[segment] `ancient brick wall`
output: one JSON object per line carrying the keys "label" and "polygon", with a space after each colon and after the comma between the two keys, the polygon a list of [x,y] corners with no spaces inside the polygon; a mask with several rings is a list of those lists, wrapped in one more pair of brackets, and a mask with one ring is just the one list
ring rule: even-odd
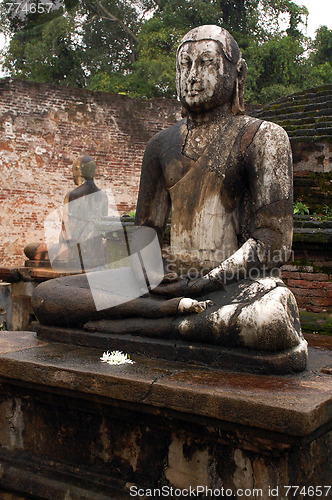
{"label": "ancient brick wall", "polygon": [[89,154],[96,159],[98,170],[95,184],[104,189],[111,187],[120,215],[136,207],[142,156],[147,142],[152,135],[170,125],[180,118],[179,105],[176,101],[157,99],[144,101],[131,99],[127,96],[62,87],[18,80],[5,79],[0,81],[0,172],[1,177],[0,204],[0,266],[10,266],[24,264],[23,248],[28,242],[43,241],[43,221],[48,214],[62,205],[66,193],[75,187],[72,178],[71,166],[74,159],[83,154]]}
{"label": "ancient brick wall", "polygon": [[315,261],[313,266],[302,266],[289,264],[283,267],[282,274],[282,278],[294,294],[296,298],[297,303],[300,310],[305,310],[311,312],[331,312],[332,300],[332,274],[329,272],[319,272],[317,264],[321,265],[321,263],[315,263]]}

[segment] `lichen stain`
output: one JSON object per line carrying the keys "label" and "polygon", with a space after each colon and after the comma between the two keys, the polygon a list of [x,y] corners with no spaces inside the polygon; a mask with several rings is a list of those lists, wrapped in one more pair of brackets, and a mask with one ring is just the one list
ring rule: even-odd
{"label": "lichen stain", "polygon": [[[199,447],[187,439],[183,436],[179,436],[173,435],[172,441],[169,447],[168,458],[168,465],[165,474],[166,478],[170,483],[173,486],[177,488],[194,488],[199,485],[204,486],[209,486],[210,482],[208,470],[210,459],[208,450],[200,450]],[[190,454],[188,454],[188,447],[190,447]]]}
{"label": "lichen stain", "polygon": [[251,460],[243,454],[243,452],[239,449],[234,450],[234,460],[236,467],[235,471],[233,475],[233,482],[236,488],[245,490],[250,489],[252,490],[254,485],[252,465],[251,464]]}
{"label": "lichen stain", "polygon": [[142,435],[140,431],[133,431],[127,436],[126,443],[129,444],[122,449],[121,456],[123,459],[128,461],[131,467],[134,472],[136,471],[139,457],[140,453],[140,442]]}

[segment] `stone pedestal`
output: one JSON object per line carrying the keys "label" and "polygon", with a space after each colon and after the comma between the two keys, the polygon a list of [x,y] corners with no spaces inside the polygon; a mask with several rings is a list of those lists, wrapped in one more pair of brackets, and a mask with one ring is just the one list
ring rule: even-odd
{"label": "stone pedestal", "polygon": [[[20,495],[24,498],[61,499],[118,499],[135,497],[158,498],[158,490],[185,498],[195,487],[207,497],[265,499],[307,498],[308,487],[327,486],[322,491],[327,493],[331,481],[331,418],[332,412],[331,339],[310,340],[309,368],[302,374],[284,376],[247,374],[147,357],[141,354],[129,353],[136,364],[111,366],[100,361],[103,350],[37,339],[33,332],[0,332],[0,490],[5,494]],[[294,489],[287,495],[287,486],[302,486],[294,496]]]}
{"label": "stone pedestal", "polygon": [[34,290],[39,283],[47,280],[77,273],[71,272],[60,272],[53,269],[43,261],[26,261],[25,266],[14,268],[4,268],[0,267],[0,279],[7,283],[3,283],[9,291],[0,290],[0,322],[4,324],[9,330],[26,330],[30,328],[31,321],[34,316],[31,304],[31,298]]}

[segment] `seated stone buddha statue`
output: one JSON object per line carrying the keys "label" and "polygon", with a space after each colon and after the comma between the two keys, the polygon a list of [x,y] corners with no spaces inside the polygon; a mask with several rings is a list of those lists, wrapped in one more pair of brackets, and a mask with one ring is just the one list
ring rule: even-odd
{"label": "seated stone buddha statue", "polygon": [[[153,228],[161,243],[168,218],[171,212],[171,245],[165,252],[165,276],[159,284],[135,299],[121,303],[109,301],[109,306],[97,311],[86,275],[62,278],[43,283],[37,287],[33,299],[34,309],[40,323],[84,327],[85,323],[105,319],[109,333],[133,333],[137,335],[181,339],[188,341],[265,352],[297,354],[294,370],[304,370],[307,358],[307,345],[302,335],[295,298],[279,277],[279,267],[290,258],[293,232],[292,161],[290,145],[286,132],[277,125],[244,115],[244,92],[246,66],[236,42],[225,29],[215,26],[201,26],[190,31],[181,41],[177,54],[177,89],[185,116],[181,121],[154,136],[147,145],[143,161],[135,224],[139,227]],[[99,292],[117,296],[117,277],[109,280],[109,289]]]}
{"label": "seated stone buddha statue", "polygon": [[104,251],[102,243],[102,237],[96,223],[108,214],[108,201],[106,193],[99,189],[94,182],[96,167],[95,160],[86,154],[73,162],[72,169],[74,182],[77,187],[66,194],[64,201],[61,228],[57,241],[53,243],[31,243],[24,248],[24,252],[30,260],[45,263],[52,262],[52,267],[58,270],[93,268],[104,260]]}

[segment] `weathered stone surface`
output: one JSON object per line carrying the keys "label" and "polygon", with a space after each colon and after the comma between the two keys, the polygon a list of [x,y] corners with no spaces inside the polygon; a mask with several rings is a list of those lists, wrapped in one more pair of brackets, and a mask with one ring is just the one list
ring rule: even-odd
{"label": "weathered stone surface", "polygon": [[[150,359],[141,354],[134,357],[135,365],[111,366],[100,363],[101,349],[83,347],[41,340],[38,340],[35,333],[27,332],[0,332],[1,359],[0,376],[18,380],[24,377],[25,382],[40,383],[55,387],[81,391],[85,394],[93,395],[135,403],[141,403],[158,407],[163,405],[162,400],[168,395],[167,407],[184,412],[237,422],[255,426],[277,432],[286,432],[292,435],[306,435],[330,420],[331,404],[330,398],[331,382],[330,377],[321,375],[320,368],[331,363],[331,355],[328,351],[313,347],[310,363],[307,370],[302,375],[274,376],[260,376],[252,374],[233,373],[159,359]],[[251,407],[260,409],[259,415],[248,409]],[[235,403],[240,398],[242,404]]]}
{"label": "weathered stone surface", "polygon": [[76,500],[90,499],[95,500],[129,498],[130,486],[147,488],[162,487],[185,488],[200,486],[215,488],[230,488],[234,497],[240,488],[261,488],[262,492],[248,494],[247,499],[268,498],[268,487],[279,488],[278,500],[285,498],[285,486],[290,484],[306,486],[329,485],[331,471],[331,438],[329,434],[332,413],[331,380],[326,368],[331,366],[331,341],[325,338],[323,342],[309,339],[311,344],[308,370],[299,375],[273,376],[233,373],[175,362],[148,359],[141,355],[132,355],[135,365],[110,366],[100,362],[101,350],[41,341],[32,332],[0,332],[0,489],[47,499],[66,498],[65,494]]}

